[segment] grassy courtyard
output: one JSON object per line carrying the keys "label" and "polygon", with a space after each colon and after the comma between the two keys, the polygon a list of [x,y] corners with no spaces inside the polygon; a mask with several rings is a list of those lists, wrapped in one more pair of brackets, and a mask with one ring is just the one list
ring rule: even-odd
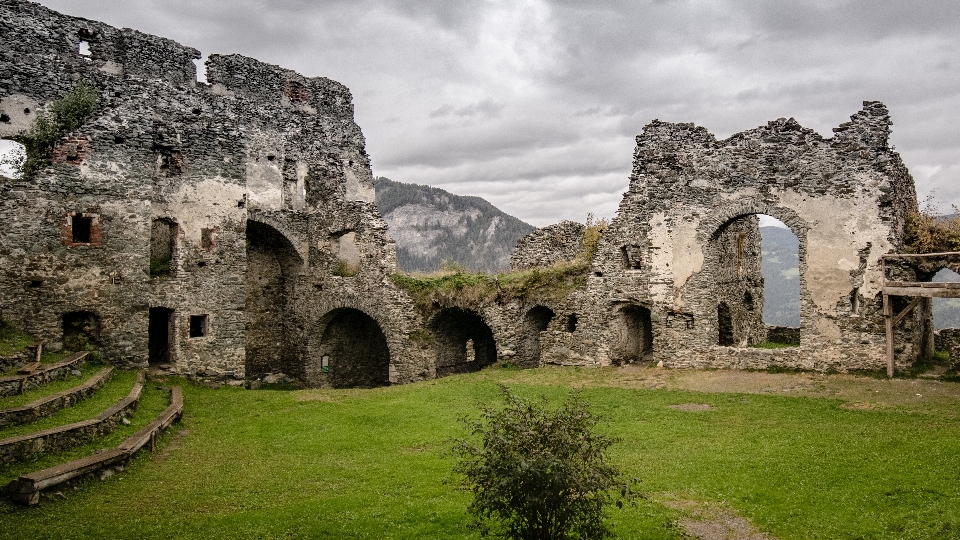
{"label": "grassy courtyard", "polygon": [[[634,368],[547,368],[525,371],[495,367],[477,373],[408,385],[369,390],[250,391],[232,388],[211,389],[184,382],[185,417],[164,436],[156,453],[142,452],[125,471],[102,481],[90,479],[45,496],[36,508],[0,504],[0,538],[475,538],[464,510],[470,496],[450,482],[449,438],[464,434],[457,418],[473,413],[477,404],[496,400],[498,383],[508,384],[517,394],[559,399],[579,387],[595,411],[607,417],[602,430],[622,438],[611,455],[628,475],[641,478],[640,490],[648,497],[635,506],[609,512],[620,538],[683,538],[692,507],[720,509],[748,520],[756,529],[779,539],[838,538],[960,538],[960,383],[914,380],[879,380],[840,375],[692,372]],[[1,469],[4,484],[25,470],[19,466]],[[146,402],[145,416],[166,404]]]}

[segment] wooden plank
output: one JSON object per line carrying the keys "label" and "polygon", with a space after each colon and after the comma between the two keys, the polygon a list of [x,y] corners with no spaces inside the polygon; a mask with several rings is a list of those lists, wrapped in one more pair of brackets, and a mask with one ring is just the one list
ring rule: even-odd
{"label": "wooden plank", "polygon": [[899,314],[894,317],[892,325],[894,326],[897,324],[911,311],[922,301],[922,297],[918,297],[913,299],[909,305]]}
{"label": "wooden plank", "polygon": [[882,289],[885,294],[892,296],[925,297],[952,298],[960,298],[960,288],[944,288],[946,287],[931,288],[908,286],[901,287],[897,286],[886,286]]}
{"label": "wooden plank", "polygon": [[894,376],[894,370],[895,366],[894,357],[893,327],[892,304],[887,294],[883,294],[883,312],[885,320],[886,344],[887,366],[887,374],[890,379]]}

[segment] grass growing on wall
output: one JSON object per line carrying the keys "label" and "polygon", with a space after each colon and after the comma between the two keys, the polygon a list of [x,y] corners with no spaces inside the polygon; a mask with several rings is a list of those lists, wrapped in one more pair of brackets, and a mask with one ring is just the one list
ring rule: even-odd
{"label": "grass growing on wall", "polygon": [[394,274],[391,279],[399,287],[410,293],[417,307],[423,310],[435,305],[473,305],[485,303],[539,299],[556,301],[565,297],[578,288],[585,285],[603,233],[609,225],[606,219],[597,220],[589,213],[583,235],[580,240],[580,254],[575,260],[559,262],[551,266],[522,271],[491,274],[468,272],[462,264],[444,262],[442,271],[429,274]]}
{"label": "grass growing on wall", "polygon": [[434,305],[471,305],[496,302],[506,302],[517,299],[546,299],[559,300],[585,284],[590,265],[578,260],[573,262],[559,263],[547,268],[490,275],[481,273],[475,274],[458,269],[423,275],[393,274],[392,281],[410,294],[419,309],[428,309]]}
{"label": "grass growing on wall", "polygon": [[[162,437],[157,453],[143,452],[125,471],[104,481],[87,480],[29,509],[0,504],[0,538],[354,538],[417,539],[479,538],[467,528],[469,495],[450,483],[450,437],[465,435],[459,416],[476,414],[477,404],[494,400],[501,382],[523,396],[562,400],[573,387],[581,387],[592,410],[608,419],[599,429],[623,441],[612,448],[611,459],[629,475],[641,479],[639,489],[651,498],[609,513],[618,538],[682,538],[679,512],[657,502],[673,498],[728,506],[780,540],[819,538],[924,539],[957,537],[960,524],[960,424],[955,401],[913,401],[911,405],[856,409],[837,399],[607,387],[616,369],[557,368],[524,370],[490,368],[476,373],[408,385],[365,390],[252,391],[185,386],[185,418]],[[669,407],[687,403],[708,404],[713,410],[690,412]],[[3,472],[4,483],[16,472]],[[867,381],[878,386],[897,382]]]}

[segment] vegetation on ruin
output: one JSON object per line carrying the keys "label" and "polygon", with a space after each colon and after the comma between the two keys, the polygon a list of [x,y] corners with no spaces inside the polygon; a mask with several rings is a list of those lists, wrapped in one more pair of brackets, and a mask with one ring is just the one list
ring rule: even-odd
{"label": "vegetation on ruin", "polygon": [[441,271],[428,274],[411,274],[397,273],[392,276],[393,282],[411,295],[418,309],[428,310],[435,306],[470,305],[517,300],[560,300],[586,284],[590,269],[603,233],[609,224],[605,218],[597,221],[589,213],[585,230],[581,240],[581,253],[575,260],[559,262],[547,267],[521,271],[490,274],[469,272],[463,264],[443,261]]}
{"label": "vegetation on ruin", "polygon": [[795,343],[788,343],[776,341],[766,341],[762,342],[756,343],[748,345],[753,348],[769,349],[792,348],[799,347],[799,345]]}
{"label": "vegetation on ruin", "polygon": [[953,215],[944,216],[937,211],[932,199],[928,198],[923,210],[909,213],[906,222],[904,244],[904,252],[917,254],[960,251],[960,209],[953,205]]}
{"label": "vegetation on ruin", "polygon": [[[677,390],[668,377],[697,377],[698,387],[718,372],[565,368],[554,367],[531,370],[489,368],[479,372],[406,385],[364,390],[252,391],[229,387],[213,389],[183,381],[162,382],[158,385],[184,384],[185,417],[162,436],[156,452],[144,451],[123,471],[103,481],[92,479],[54,489],[34,509],[0,503],[0,538],[140,538],[145,539],[300,538],[478,539],[465,510],[472,496],[452,481],[449,439],[464,434],[457,418],[477,415],[478,403],[495,403],[502,383],[527,400],[546,395],[551,404],[560,404],[573,388],[580,388],[592,411],[607,419],[602,432],[623,442],[610,447],[609,460],[629,477],[638,477],[644,498],[611,514],[610,529],[620,538],[683,539],[682,520],[694,517],[682,506],[691,502],[730,509],[779,540],[824,538],[918,539],[955,538],[960,527],[960,425],[958,384],[927,381],[858,379],[848,376],[775,375],[762,375],[756,393],[732,393],[727,378],[711,393]],[[31,470],[82,456],[118,443],[167,405],[168,393],[149,383],[131,426],[122,426],[107,439],[61,456],[1,469],[0,484]],[[129,391],[133,375],[121,373],[110,383],[115,393],[100,403],[101,407]],[[695,412],[674,408],[687,404],[709,405],[711,409]]]}
{"label": "vegetation on ruin", "polygon": [[606,456],[610,447],[620,440],[595,432],[600,417],[593,414],[579,393],[572,393],[554,410],[544,400],[525,400],[503,386],[500,390],[503,406],[480,405],[480,419],[467,418],[463,421],[472,438],[456,438],[452,450],[457,459],[454,472],[462,477],[463,485],[474,494],[467,511],[474,517],[473,527],[484,536],[491,535],[514,540],[563,539],[599,539],[611,536],[605,517],[605,507],[613,503],[622,508],[624,501],[634,498],[630,482],[625,479],[617,466],[610,463]]}
{"label": "vegetation on ruin", "polygon": [[11,138],[25,147],[25,152],[6,157],[3,164],[11,168],[15,177],[30,178],[48,165],[54,148],[59,139],[79,128],[91,117],[96,109],[99,96],[99,92],[93,84],[81,79],[68,93],[52,103],[47,111],[38,111],[29,129]]}
{"label": "vegetation on ruin", "polygon": [[343,260],[339,260],[332,272],[333,276],[346,277],[355,277],[359,271],[359,267],[351,264]]}

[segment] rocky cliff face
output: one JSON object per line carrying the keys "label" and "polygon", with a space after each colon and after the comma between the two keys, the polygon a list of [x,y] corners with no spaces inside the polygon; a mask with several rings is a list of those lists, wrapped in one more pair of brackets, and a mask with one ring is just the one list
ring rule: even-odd
{"label": "rocky cliff face", "polygon": [[501,211],[482,198],[455,195],[441,189],[420,185],[396,182],[379,176],[375,181],[376,201],[381,214],[389,225],[389,234],[396,240],[398,263],[402,271],[429,272],[439,270],[443,262],[462,264],[471,270],[492,272],[509,269],[510,254],[518,239],[532,231],[534,227]]}

